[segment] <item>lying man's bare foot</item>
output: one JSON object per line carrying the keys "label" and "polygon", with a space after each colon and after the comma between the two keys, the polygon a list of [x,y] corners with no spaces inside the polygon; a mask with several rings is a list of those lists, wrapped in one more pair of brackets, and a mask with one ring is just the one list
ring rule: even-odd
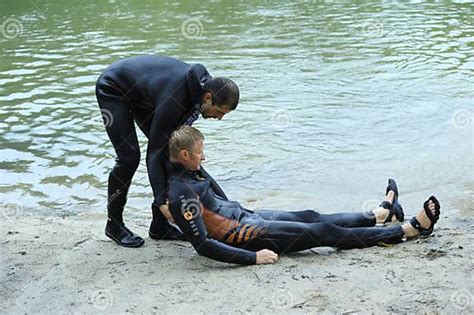
{"label": "lying man's bare foot", "polygon": [[386,196],[384,200],[377,209],[373,211],[376,218],[376,224],[395,223],[398,221],[403,223],[404,219],[403,209],[398,201],[398,188],[396,183],[394,179],[389,179],[388,184],[386,190]]}
{"label": "lying man's bare foot", "polygon": [[[421,235],[427,235],[431,234],[433,230],[434,224],[438,221],[440,212],[440,207],[439,203],[435,197],[431,196],[425,203],[424,208],[413,218],[409,222],[402,225],[403,230],[407,238],[412,238]],[[429,216],[428,212],[431,214]]]}
{"label": "lying man's bare foot", "polygon": [[[374,215],[376,218],[376,223],[379,224],[383,224],[389,216],[390,210],[379,206],[378,208],[373,211]],[[395,195],[394,191],[389,191],[384,200],[392,204]],[[392,223],[396,223],[398,219],[394,216],[393,216],[391,221]]]}

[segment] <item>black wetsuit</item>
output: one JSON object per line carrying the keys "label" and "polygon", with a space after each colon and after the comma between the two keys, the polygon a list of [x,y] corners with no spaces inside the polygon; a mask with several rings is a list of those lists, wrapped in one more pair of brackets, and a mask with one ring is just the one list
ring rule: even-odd
{"label": "black wetsuit", "polygon": [[108,217],[122,223],[122,214],[131,180],[140,162],[140,150],[134,124],[134,120],[148,139],[147,153],[146,160],[149,178],[154,193],[154,204],[158,206],[165,203],[167,188],[167,180],[169,165],[167,154],[168,140],[171,133],[181,125],[186,124],[190,125],[197,119],[201,112],[202,86],[211,77],[204,66],[199,64],[190,65],[173,58],[153,55],[144,55],[124,59],[114,63],[107,68],[98,79],[96,86],[96,94],[108,135],[114,147],[117,156],[116,163],[109,176],[108,183]]}
{"label": "black wetsuit", "polygon": [[387,227],[374,227],[376,221],[372,212],[354,213],[320,214],[312,210],[296,211],[274,211],[270,210],[252,211],[244,208],[237,202],[228,200],[220,194],[218,185],[207,177],[200,171],[186,171],[181,164],[173,164],[170,179],[169,193],[170,201],[170,211],[175,221],[199,254],[220,261],[241,264],[256,264],[256,251],[263,249],[270,249],[279,253],[298,251],[320,246],[329,246],[343,249],[369,247],[383,243],[397,243],[401,241],[404,233],[400,225],[394,225]]}

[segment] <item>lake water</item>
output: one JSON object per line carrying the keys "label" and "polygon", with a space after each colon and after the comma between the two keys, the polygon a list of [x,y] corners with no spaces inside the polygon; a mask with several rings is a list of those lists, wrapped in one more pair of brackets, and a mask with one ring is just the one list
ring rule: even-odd
{"label": "lake water", "polygon": [[[323,212],[344,210],[355,211],[373,207],[382,198],[387,178],[391,175],[398,180],[402,200],[409,212],[433,192],[450,208],[472,213],[474,196],[474,3],[467,1],[271,1],[183,1],[178,4],[170,1],[3,1],[1,5],[0,67],[0,208],[7,219],[17,214],[39,214],[62,215],[105,213],[107,176],[114,163],[114,151],[106,135],[94,93],[95,80],[109,64],[121,58],[146,53],[170,55],[191,63],[203,63],[213,76],[227,76],[238,82],[242,98],[238,110],[219,121],[199,119],[195,124],[206,136],[206,168],[220,182],[230,196],[249,207],[287,209],[316,208]],[[131,186],[126,214],[133,216],[150,216],[151,193],[144,160],[146,140],[141,133],[142,161]]]}

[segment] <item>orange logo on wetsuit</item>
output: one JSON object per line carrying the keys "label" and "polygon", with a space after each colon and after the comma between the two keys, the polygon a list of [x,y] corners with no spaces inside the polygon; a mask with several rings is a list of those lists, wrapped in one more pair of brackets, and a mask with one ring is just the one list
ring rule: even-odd
{"label": "orange logo on wetsuit", "polygon": [[199,198],[195,199],[197,198],[184,199],[184,196],[181,196],[181,209],[183,216],[185,220],[190,221],[194,218],[200,216],[201,212],[201,205],[199,201]]}

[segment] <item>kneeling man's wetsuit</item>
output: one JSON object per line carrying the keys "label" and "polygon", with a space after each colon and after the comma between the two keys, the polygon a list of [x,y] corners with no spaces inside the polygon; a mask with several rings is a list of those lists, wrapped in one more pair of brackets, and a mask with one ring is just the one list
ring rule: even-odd
{"label": "kneeling man's wetsuit", "polygon": [[200,171],[188,171],[180,164],[173,162],[169,186],[170,210],[174,220],[199,254],[220,261],[241,264],[256,264],[256,251],[263,249],[270,249],[278,253],[299,251],[319,246],[330,246],[344,249],[368,247],[384,243],[397,243],[401,241],[404,233],[400,225],[394,225],[387,227],[374,227],[376,221],[372,212],[358,213],[343,213],[324,215],[312,210],[296,211],[274,211],[270,210],[252,211],[244,208],[237,202],[227,200],[216,183]]}

